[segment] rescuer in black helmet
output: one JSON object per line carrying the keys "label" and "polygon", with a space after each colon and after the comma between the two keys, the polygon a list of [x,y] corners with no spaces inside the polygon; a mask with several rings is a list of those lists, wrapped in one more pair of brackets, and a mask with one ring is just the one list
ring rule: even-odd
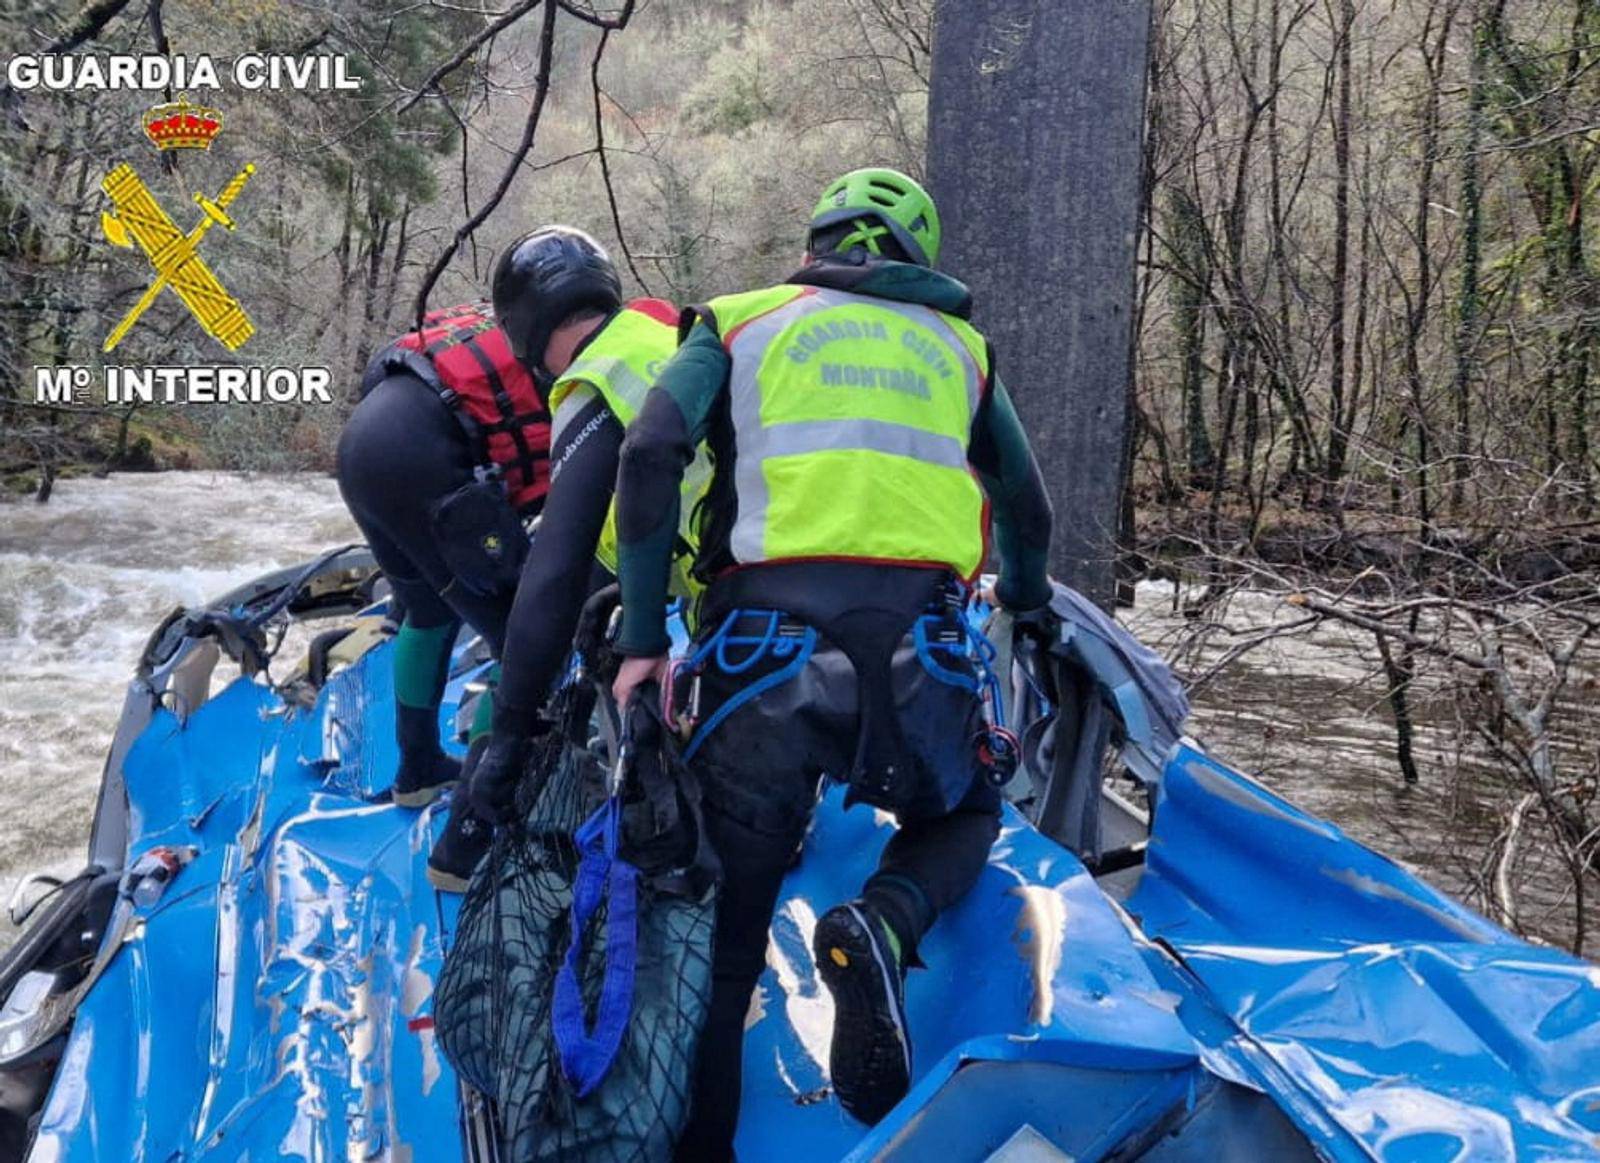
{"label": "rescuer in black helmet", "polygon": [[548,383],[554,378],[545,364],[546,349],[553,332],[567,320],[587,310],[607,317],[622,305],[622,290],[618,273],[605,251],[586,233],[566,226],[546,226],[529,233],[505,250],[497,262],[490,283],[496,320],[516,357]]}
{"label": "rescuer in black helmet", "polygon": [[[482,303],[436,311],[373,358],[362,380],[361,397],[338,442],[337,473],[342,493],[404,612],[393,646],[399,760],[392,796],[404,806],[425,806],[462,775],[459,765],[442,751],[439,714],[451,650],[463,621],[484,638],[504,669],[492,700],[484,700],[470,735],[469,770],[488,753],[491,769],[503,776],[525,755],[545,693],[565,658],[582,602],[595,580],[595,537],[586,528],[603,522],[610,502],[622,429],[596,396],[577,425],[551,424],[550,394],[587,366],[605,368],[664,361],[675,347],[677,309],[653,299],[624,304],[618,274],[601,245],[580,230],[548,225],[523,237],[503,252],[492,277],[494,308]],[[428,878],[440,889],[460,892],[488,845],[491,831],[457,794],[446,831],[430,856]],[[527,525],[541,516],[537,548],[530,550]]]}

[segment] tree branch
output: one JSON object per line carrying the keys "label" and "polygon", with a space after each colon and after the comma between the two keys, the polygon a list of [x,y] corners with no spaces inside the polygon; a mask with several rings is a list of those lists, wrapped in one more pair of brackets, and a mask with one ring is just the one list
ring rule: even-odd
{"label": "tree branch", "polygon": [[[593,99],[595,144],[610,213],[618,241],[630,272],[647,295],[652,293],[647,282],[639,270],[627,241],[613,184],[605,142],[602,107],[602,92],[599,76],[600,66],[613,26],[605,26],[591,62],[590,75]],[[631,16],[636,0],[627,0],[616,27],[623,27]]]}
{"label": "tree branch", "polygon": [[616,15],[609,17],[602,17],[591,8],[579,8],[569,0],[559,0],[559,7],[570,15],[586,23],[609,32],[623,30],[632,16],[637,0],[626,0],[621,9]]}
{"label": "tree branch", "polygon": [[533,103],[525,123],[522,136],[490,197],[455,232],[451,240],[426,273],[415,300],[415,321],[419,331],[426,313],[428,296],[464,241],[471,236],[499,205],[516,177],[519,169],[531,150],[550,87],[556,17],[559,10],[555,3],[547,3],[545,7],[542,23],[539,58]]}
{"label": "tree branch", "polygon": [[[417,91],[396,109],[396,116],[403,115],[430,92],[437,90],[440,81],[462,66],[485,43],[545,2],[545,0],[522,0],[491,23],[481,32],[468,40],[459,51],[438,67],[422,82]],[[545,24],[547,28],[553,27],[554,10],[546,13]],[[545,59],[547,46],[541,45],[541,61]],[[544,71],[543,81],[548,85],[548,70]],[[536,100],[543,100],[542,93]]]}
{"label": "tree branch", "polygon": [[81,9],[65,32],[41,51],[41,55],[53,55],[71,52],[96,35],[129,4],[129,0],[95,0]]}

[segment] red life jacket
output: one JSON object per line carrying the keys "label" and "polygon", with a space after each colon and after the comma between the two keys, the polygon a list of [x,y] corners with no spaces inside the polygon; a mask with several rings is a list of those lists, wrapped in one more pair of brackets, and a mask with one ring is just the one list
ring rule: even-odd
{"label": "red life jacket", "polygon": [[422,331],[410,331],[392,344],[383,362],[388,371],[410,371],[436,390],[464,426],[482,468],[499,474],[512,505],[525,516],[539,511],[549,487],[550,416],[546,402],[528,371],[514,356],[487,303],[478,302],[429,312],[424,318]]}

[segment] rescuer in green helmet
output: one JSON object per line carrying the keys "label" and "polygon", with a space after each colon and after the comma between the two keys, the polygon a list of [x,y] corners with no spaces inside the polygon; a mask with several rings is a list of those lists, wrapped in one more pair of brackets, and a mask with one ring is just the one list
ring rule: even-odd
{"label": "rescuer in green helmet", "polygon": [[970,295],[961,282],[936,271],[941,227],[933,201],[917,182],[891,169],[859,169],[826,187],[808,228],[806,265],[780,286],[717,298],[687,314],[687,338],[657,381],[624,441],[617,495],[623,618],[617,647],[627,658],[613,690],[622,706],[642,681],[664,675],[669,641],[663,616],[680,517],[680,480],[703,439],[715,470],[697,521],[701,630],[672,684],[674,709],[694,729],[684,752],[703,785],[707,831],[724,869],[714,940],[713,989],[680,1160],[730,1159],[739,1106],[740,1051],[750,997],[764,963],[768,929],[782,877],[805,833],[821,775],[848,783],[847,802],[863,801],[895,813],[899,826],[859,898],[826,911],[815,927],[816,964],[837,1005],[829,1068],[839,1101],[855,1118],[876,1123],[908,1090],[911,1062],[903,1009],[903,976],[933,920],[974,885],[998,831],[1002,769],[962,611],[986,555],[991,516],[1001,604],[1018,612],[1043,608],[1052,596],[1046,566],[1052,514],[1041,476],[984,337],[969,323]]}
{"label": "rescuer in green helmet", "polygon": [[829,254],[848,253],[858,247],[877,258],[892,258],[897,252],[918,266],[931,267],[939,262],[939,212],[926,190],[898,170],[853,170],[829,184],[811,213],[811,238],[825,237],[833,244]]}
{"label": "rescuer in green helmet", "polygon": [[941,227],[936,207],[927,192],[911,178],[895,170],[883,168],[857,169],[835,180],[824,191],[814,209],[810,226],[811,238],[824,237],[833,244],[828,254],[847,253],[859,247],[876,258],[891,258],[897,253],[912,263],[930,268],[936,265],[941,241]]}

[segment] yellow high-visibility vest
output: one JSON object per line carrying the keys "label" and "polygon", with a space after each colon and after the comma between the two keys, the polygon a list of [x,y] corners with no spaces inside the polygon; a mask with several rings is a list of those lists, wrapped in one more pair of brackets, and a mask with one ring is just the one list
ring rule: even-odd
{"label": "yellow high-visibility vest", "polygon": [[984,496],[967,459],[971,426],[988,381],[988,348],[982,336],[964,320],[926,306],[822,288],[787,285],[713,300],[708,306],[731,359],[731,415],[735,436],[734,489],[738,507],[729,547],[738,563],[826,559],[945,565],[966,579],[978,573],[985,551]]}
{"label": "yellow high-visibility vest", "polygon": [[[581,409],[581,399],[574,400],[574,392],[585,383],[598,392],[619,422],[626,428],[642,408],[645,397],[678,346],[678,309],[662,300],[642,299],[631,301],[594,336],[554,384],[549,403],[552,420],[551,448],[559,448],[562,436]],[[696,541],[690,526],[696,507],[709,484],[712,470],[702,449],[685,473],[682,491],[679,552],[675,558],[670,589],[676,596],[695,597],[701,588],[690,576]],[[596,550],[596,558],[614,574],[618,567],[618,540],[615,503],[613,499]]]}

